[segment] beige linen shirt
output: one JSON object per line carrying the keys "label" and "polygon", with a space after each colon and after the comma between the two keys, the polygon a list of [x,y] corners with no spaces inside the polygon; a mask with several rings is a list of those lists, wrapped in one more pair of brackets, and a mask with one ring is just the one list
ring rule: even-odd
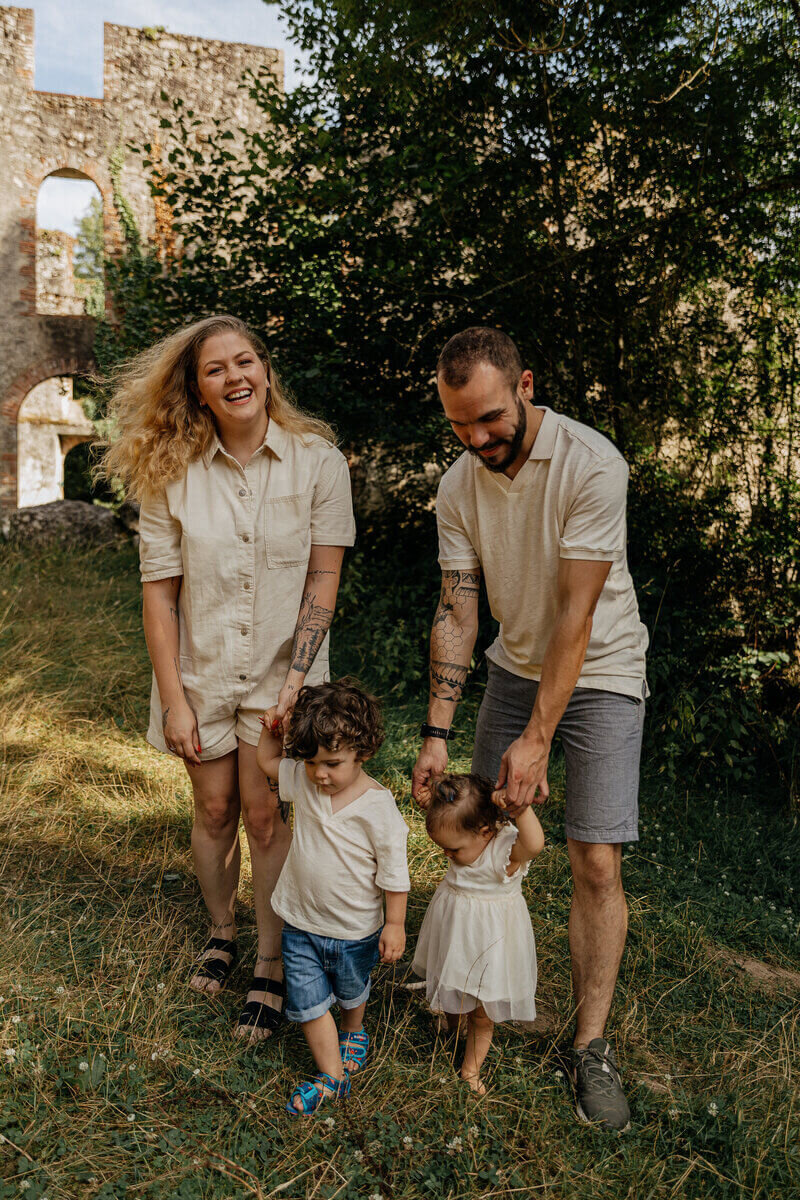
{"label": "beige linen shirt", "polygon": [[318,936],[355,941],[371,935],[383,926],[382,891],[407,892],[410,888],[407,855],[408,828],[389,789],[376,785],[334,814],[330,796],[312,785],[303,762],[284,758],[279,767],[280,798],[295,805],[292,844],[272,896],[272,909],[292,926]]}
{"label": "beige linen shirt", "polygon": [[[244,467],[216,440],[204,456],[191,463],[183,477],[168,484],[160,496],[142,505],[139,528],[141,576],[144,583],[182,575],[179,605],[181,675],[187,698],[197,712],[203,759],[219,757],[235,747],[238,736],[255,745],[261,732],[257,715],[276,701],[290,665],[293,640],[312,545],[352,546],[355,536],[348,468],[342,453],[316,435],[294,435],[270,420],[263,444]],[[164,751],[160,700],[154,676],[148,741]],[[309,684],[328,678],[328,641],[326,637],[308,674]]]}
{"label": "beige linen shirt", "polygon": [[641,621],[626,555],[626,518],[627,464],[611,442],[589,427],[543,407],[544,416],[529,456],[514,480],[488,470],[480,460],[466,451],[443,476],[436,501],[440,552],[439,561],[443,570],[483,569],[491,611],[501,628],[486,657],[515,675],[539,680],[544,654],[556,620],[559,559],[594,560],[612,564],[594,614],[591,636],[577,686],[610,691],[642,699],[645,682],[645,653],[649,637]]}

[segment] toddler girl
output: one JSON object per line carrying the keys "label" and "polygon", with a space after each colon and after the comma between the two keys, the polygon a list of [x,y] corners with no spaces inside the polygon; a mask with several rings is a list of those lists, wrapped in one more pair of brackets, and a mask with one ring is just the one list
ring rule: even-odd
{"label": "toddler girl", "polygon": [[539,821],[530,807],[521,812],[512,824],[502,810],[506,793],[493,791],[491,783],[478,775],[445,775],[419,798],[426,810],[427,834],[444,852],[451,863],[425,914],[412,966],[414,973],[425,978],[427,999],[433,1010],[445,1012],[450,1028],[457,1028],[461,1013],[467,1016],[467,1041],[461,1076],[475,1092],[486,1092],[479,1073],[491,1044],[494,1023],[511,1020],[529,1025],[535,1019],[536,959],[533,929],[520,885],[529,863],[544,847],[544,834]]}
{"label": "toddler girl", "polygon": [[[294,829],[290,850],[272,897],[272,908],[284,921],[282,948],[287,993],[286,1016],[301,1024],[319,1073],[293,1090],[286,1107],[290,1115],[312,1114],[324,1099],[348,1095],[351,1073],[364,1068],[369,1042],[363,1023],[372,970],[378,960],[396,962],[405,948],[405,916],[409,879],[406,852],[408,830],[391,793],[364,772],[363,765],[378,750],[384,735],[378,702],[346,680],[302,688],[286,724],[285,747],[272,725],[276,709],[266,712],[256,760],[269,779],[278,783],[281,800],[294,804]],[[338,1031],[330,1008],[339,1002],[342,1030]]]}

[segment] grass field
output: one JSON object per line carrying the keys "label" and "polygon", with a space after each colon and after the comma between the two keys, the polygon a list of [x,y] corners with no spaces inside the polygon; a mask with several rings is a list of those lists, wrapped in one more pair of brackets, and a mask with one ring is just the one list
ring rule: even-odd
{"label": "grass field", "polygon": [[[367,1013],[376,1051],[347,1104],[324,1108],[319,1119],[295,1122],[283,1114],[284,1097],[309,1066],[301,1034],[290,1027],[256,1051],[234,1043],[230,1032],[252,964],[253,930],[248,876],[242,887],[242,960],[229,988],[215,1001],[193,995],[182,981],[204,931],[204,912],[191,873],[189,788],[180,764],[151,750],[144,741],[149,683],[134,552],[128,549],[77,555],[3,553],[0,589],[0,884],[3,898],[0,979],[0,1198],[317,1198],[560,1197],[570,1198],[791,1197],[800,1194],[800,1108],[793,1078],[798,1056],[799,829],[779,797],[728,794],[711,775],[689,793],[663,789],[656,759],[646,762],[641,843],[624,851],[631,931],[611,1023],[631,1101],[635,1128],[627,1137],[608,1137],[577,1123],[558,1071],[559,1052],[569,1042],[570,1006],[566,925],[570,893],[558,763],[553,798],[543,815],[549,845],[525,882],[538,944],[542,1033],[534,1037],[499,1030],[489,1060],[489,1095],[477,1100],[454,1080],[452,1047],[438,1039],[418,997],[392,988],[390,975],[379,976]],[[409,804],[408,780],[423,699],[416,708],[387,708],[389,738],[376,765],[412,824],[410,927],[412,938],[444,865]],[[455,747],[456,761],[466,766],[470,747],[467,731]],[[348,648],[340,638],[336,666],[348,669]]]}

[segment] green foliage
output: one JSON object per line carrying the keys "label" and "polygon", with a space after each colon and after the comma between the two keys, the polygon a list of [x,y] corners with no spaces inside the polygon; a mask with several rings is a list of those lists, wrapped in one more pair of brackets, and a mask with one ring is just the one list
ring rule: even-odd
{"label": "green foliage", "polygon": [[[311,56],[312,82],[286,96],[266,69],[247,82],[263,113],[261,127],[242,133],[222,122],[208,140],[197,141],[195,116],[179,99],[163,125],[166,153],[139,147],[182,242],[174,261],[129,231],[126,253],[108,268],[119,323],[100,332],[97,355],[106,366],[186,320],[220,310],[237,312],[265,330],[280,367],[305,405],[337,423],[346,447],[416,477],[424,463],[446,466],[458,449],[441,418],[432,383],[436,354],[448,335],[470,323],[498,324],[513,336],[534,370],[538,400],[596,427],[612,438],[632,464],[631,561],[652,639],[653,733],[664,769],[676,780],[712,759],[743,786],[768,776],[787,793],[796,789],[800,510],[795,458],[800,428],[797,388],[799,235],[794,209],[798,128],[798,28],[791,8],[762,1],[600,5],[397,1],[377,6],[359,0],[285,0],[284,13],[297,42]],[[413,538],[430,553],[430,491],[417,487],[394,492],[382,518],[362,525],[361,546],[380,597],[363,590],[364,637],[386,641],[381,670],[394,687],[418,671],[433,588],[417,591],[407,564],[429,576]],[[412,651],[404,657],[391,635],[401,621]]]}
{"label": "green foliage", "polygon": [[74,272],[76,277],[89,280],[102,279],[105,250],[104,245],[104,233],[102,201],[97,197],[92,197],[87,210],[78,222],[74,259]]}

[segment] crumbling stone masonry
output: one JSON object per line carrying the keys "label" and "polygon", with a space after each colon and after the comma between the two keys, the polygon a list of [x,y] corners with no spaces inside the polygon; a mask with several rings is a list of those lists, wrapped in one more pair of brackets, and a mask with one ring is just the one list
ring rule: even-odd
{"label": "crumbling stone masonry", "polygon": [[[34,91],[34,22],[32,10],[0,6],[0,219],[0,354],[5,369],[0,380],[0,510],[40,502],[43,494],[57,498],[65,450],[90,435],[81,423],[70,390],[70,378],[91,369],[94,325],[79,303],[37,302],[36,193],[49,175],[93,180],[102,195],[106,244],[110,250],[119,236],[111,178],[112,155],[122,160],[118,185],[145,237],[155,230],[155,211],[139,156],[126,152],[125,146],[159,142],[160,119],[169,113],[169,99],[180,97],[194,110],[201,138],[204,124],[221,117],[233,128],[256,128],[261,113],[240,85],[244,72],[266,66],[283,82],[283,53],[278,50],[170,34],[157,29],[133,29],[106,23],[104,27],[104,93],[102,99]],[[57,274],[72,257],[68,239],[51,247],[52,271]],[[43,447],[36,463],[24,459],[35,442]],[[19,439],[19,422],[29,427]],[[52,293],[45,283],[39,295]],[[50,440],[44,452],[45,426]],[[60,447],[58,462],[53,437]]]}

